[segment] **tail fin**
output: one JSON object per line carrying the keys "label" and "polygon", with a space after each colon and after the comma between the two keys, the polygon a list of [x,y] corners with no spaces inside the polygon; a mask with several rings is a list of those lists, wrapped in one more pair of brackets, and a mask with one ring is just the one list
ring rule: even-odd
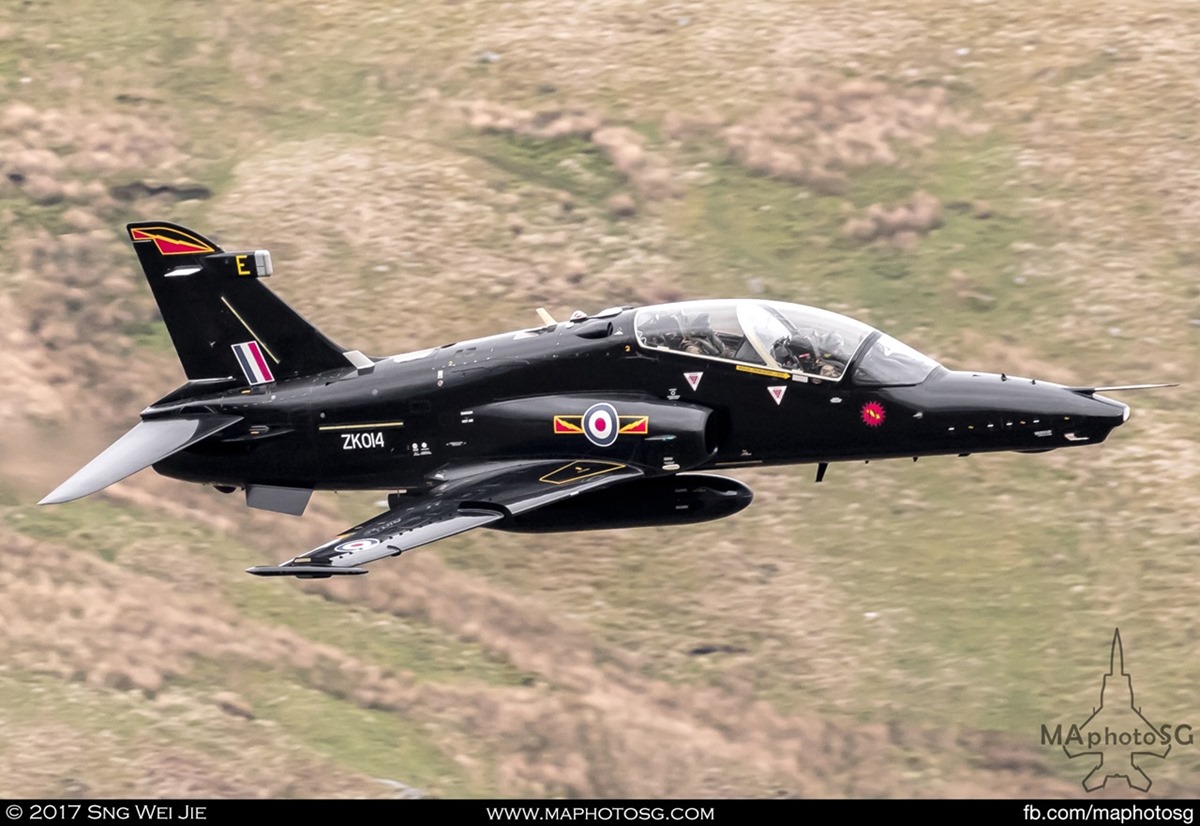
{"label": "tail fin", "polygon": [[127,229],[182,365],[189,381],[233,378],[253,385],[352,365],[357,352],[349,356],[259,281],[272,273],[268,251],[228,253],[197,233],[174,224],[158,221],[130,223]]}

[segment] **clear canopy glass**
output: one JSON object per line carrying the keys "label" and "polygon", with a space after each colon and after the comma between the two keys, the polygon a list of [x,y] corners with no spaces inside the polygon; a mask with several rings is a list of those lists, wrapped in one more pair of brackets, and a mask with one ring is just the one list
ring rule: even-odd
{"label": "clear canopy glass", "polygon": [[[837,313],[801,305],[749,299],[680,302],[641,308],[635,317],[635,331],[639,344],[644,348],[669,351],[705,359],[759,366],[817,379],[840,381],[862,344],[876,332],[872,327]],[[938,364],[888,336],[880,336],[856,371],[854,380],[874,384],[907,384],[921,381]]]}
{"label": "clear canopy glass", "polygon": [[880,335],[866,351],[857,366],[853,377],[856,384],[871,385],[908,385],[920,383],[939,365],[936,361],[888,335]]}

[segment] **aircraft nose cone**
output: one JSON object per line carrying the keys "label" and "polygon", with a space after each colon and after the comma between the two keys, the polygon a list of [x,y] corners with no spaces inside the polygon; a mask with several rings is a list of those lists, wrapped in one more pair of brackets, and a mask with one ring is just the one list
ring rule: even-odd
{"label": "aircraft nose cone", "polygon": [[1111,405],[1117,406],[1120,412],[1121,420],[1118,424],[1123,424],[1129,420],[1131,413],[1129,405],[1117,401],[1103,396],[1093,396],[1094,399],[1104,401]]}
{"label": "aircraft nose cone", "polygon": [[1129,406],[1121,402],[1099,395],[1079,394],[1085,396],[1091,403],[1091,416],[1097,420],[1115,427],[1128,421],[1130,414]]}
{"label": "aircraft nose cone", "polygon": [[1032,449],[1100,442],[1128,419],[1130,412],[1126,405],[1098,394],[1088,388],[1073,388],[1050,382],[995,374],[948,371],[910,390],[913,400],[929,414],[932,421],[960,430],[983,433],[981,444],[993,444],[998,439],[1012,445],[1027,445]]}

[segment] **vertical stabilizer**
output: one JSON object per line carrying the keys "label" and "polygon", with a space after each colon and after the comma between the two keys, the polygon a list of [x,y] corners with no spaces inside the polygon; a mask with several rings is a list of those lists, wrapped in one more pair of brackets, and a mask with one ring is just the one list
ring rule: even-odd
{"label": "vertical stabilizer", "polygon": [[129,223],[127,230],[189,381],[233,378],[253,385],[350,366],[343,349],[330,340],[271,291],[261,280],[273,272],[268,251],[224,252],[216,244],[194,231],[163,221]]}

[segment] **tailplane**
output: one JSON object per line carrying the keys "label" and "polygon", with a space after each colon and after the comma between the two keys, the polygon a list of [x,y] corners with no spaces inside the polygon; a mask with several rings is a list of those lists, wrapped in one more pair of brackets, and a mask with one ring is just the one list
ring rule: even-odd
{"label": "tailplane", "polygon": [[232,379],[254,385],[340,368],[356,366],[366,358],[355,352],[349,354],[325,336],[265,286],[260,280],[272,274],[270,254],[264,250],[228,253],[196,232],[165,221],[129,223],[128,232],[189,382]]}
{"label": "tailplane", "polygon": [[41,500],[38,504],[56,504],[77,499],[98,491],[128,476],[178,452],[240,421],[243,417],[217,414],[198,414],[185,417],[142,421],[83,468]]}

